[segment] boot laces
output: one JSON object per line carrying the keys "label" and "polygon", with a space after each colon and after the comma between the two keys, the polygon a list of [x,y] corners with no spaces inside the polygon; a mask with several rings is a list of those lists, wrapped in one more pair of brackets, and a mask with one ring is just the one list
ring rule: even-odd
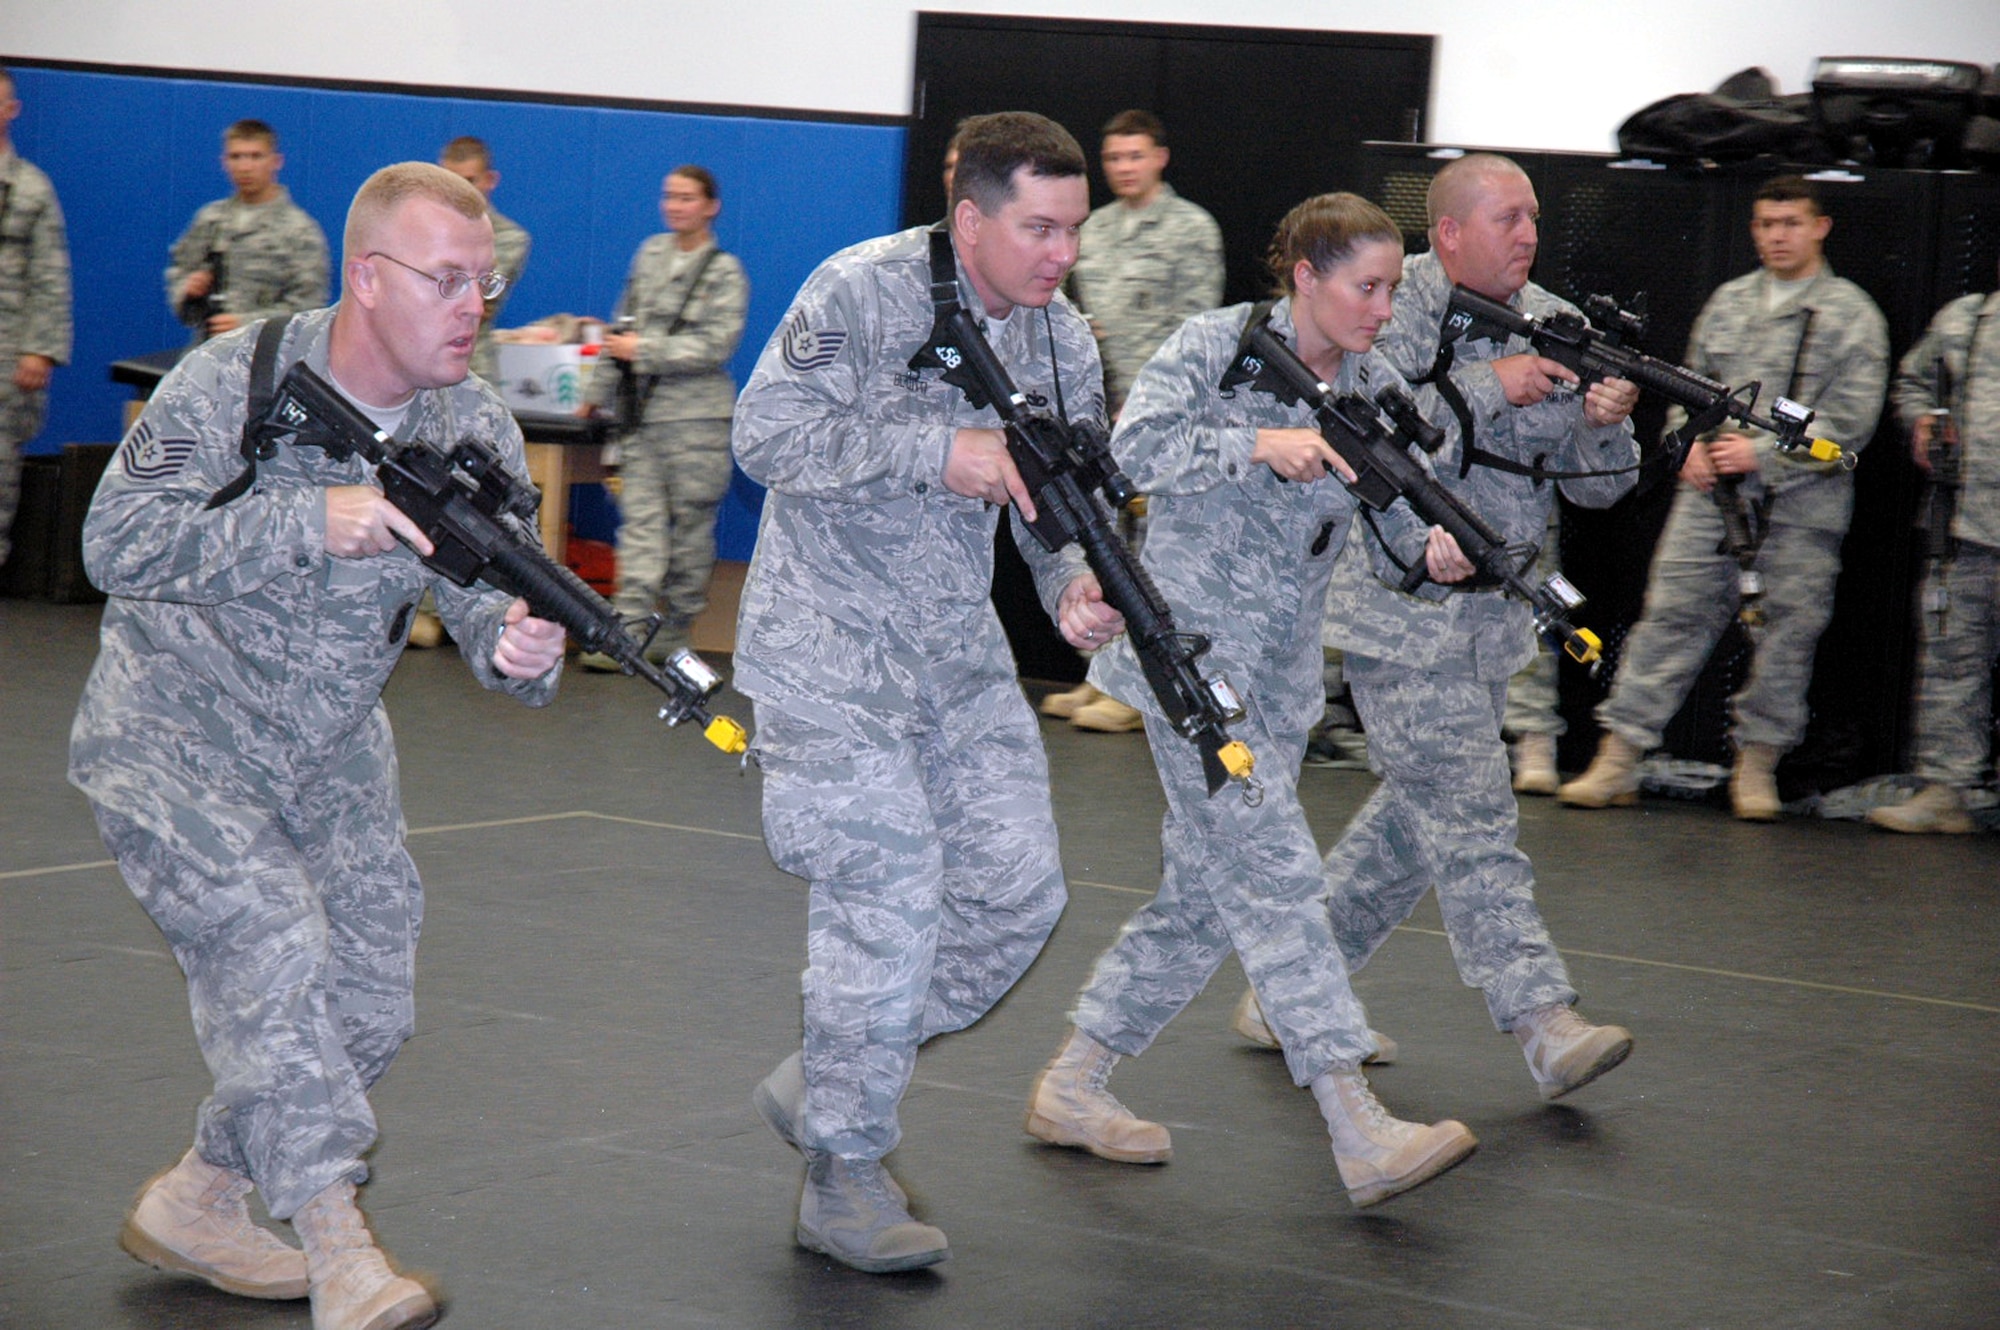
{"label": "boot laces", "polygon": [[1380,1103],[1362,1076],[1355,1072],[1355,1087],[1350,1102],[1351,1110],[1359,1125],[1372,1132],[1390,1133],[1404,1124],[1392,1117]]}
{"label": "boot laces", "polygon": [[316,1216],[317,1246],[326,1254],[374,1248],[375,1244],[362,1216],[350,1193],[342,1204],[328,1204],[319,1208]]}
{"label": "boot laces", "polygon": [[1108,1079],[1118,1060],[1117,1055],[1104,1050],[1095,1050],[1085,1058],[1077,1080],[1081,1098],[1098,1102],[1119,1116],[1133,1116],[1130,1111],[1108,1088]]}

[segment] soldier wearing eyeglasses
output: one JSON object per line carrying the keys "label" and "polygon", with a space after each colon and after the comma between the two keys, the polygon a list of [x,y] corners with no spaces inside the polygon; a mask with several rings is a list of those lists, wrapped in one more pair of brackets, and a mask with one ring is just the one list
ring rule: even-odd
{"label": "soldier wearing eyeglasses", "polygon": [[[392,1271],[354,1202],[377,1127],[367,1094],[414,1029],[413,968],[424,894],[405,844],[393,742],[380,697],[419,599],[427,590],[480,683],[539,707],[554,696],[564,641],[560,626],[529,616],[525,602],[482,587],[461,588],[423,565],[431,543],[375,486],[367,463],[283,442],[245,478],[244,435],[260,322],[199,345],[163,380],[107,469],[84,526],[85,564],[108,596],[98,656],[73,727],[70,777],[86,794],[129,887],[160,928],[187,977],[196,1032],[214,1081],[186,1156],[141,1191],[120,1240],[140,1260],[250,1298],[311,1298],[314,1330],[428,1326],[438,1310],[427,1288]],[[523,438],[497,394],[467,372],[485,299],[503,291],[485,199],[460,177],[426,162],[379,170],[357,193],[346,222],[341,303],[287,319],[277,342],[273,379],[302,360],[393,437],[447,447],[468,434],[490,443],[525,481]],[[249,1220],[244,1197],[254,1184],[273,1218],[291,1221],[303,1251]]]}
{"label": "soldier wearing eyeglasses", "polygon": [[174,245],[165,277],[167,302],[177,319],[193,328],[197,342],[268,317],[317,308],[328,301],[328,244],[317,222],[294,202],[277,177],[284,163],[275,129],[263,121],[245,118],[224,130],[222,164],[234,193],[203,206]]}

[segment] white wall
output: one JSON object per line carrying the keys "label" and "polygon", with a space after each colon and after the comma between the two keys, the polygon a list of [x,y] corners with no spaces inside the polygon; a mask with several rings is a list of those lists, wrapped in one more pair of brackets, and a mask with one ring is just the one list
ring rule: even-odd
{"label": "white wall", "polygon": [[[895,0],[324,0],[0,0],[0,38],[10,55],[90,62],[891,115],[908,113],[916,9]],[[2000,4],[1981,0],[1582,0],[1405,0],[1397,6],[1342,0],[1105,0],[1062,6],[1028,0],[935,0],[941,10],[1189,23],[1213,22],[1220,13],[1239,25],[1432,33],[1439,35],[1430,139],[1525,148],[1605,150],[1625,115],[1662,95],[1707,89],[1743,66],[1762,65],[1790,92],[1805,89],[1814,57],[1837,53],[2000,61]]]}

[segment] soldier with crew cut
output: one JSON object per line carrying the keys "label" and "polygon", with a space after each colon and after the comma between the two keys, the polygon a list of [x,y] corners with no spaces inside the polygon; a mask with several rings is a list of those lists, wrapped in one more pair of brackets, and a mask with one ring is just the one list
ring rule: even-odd
{"label": "soldier with crew cut", "polygon": [[22,109],[11,72],[0,67],[0,565],[5,563],[11,550],[10,533],[18,501],[22,447],[40,431],[46,413],[47,391],[55,367],[68,362],[72,347],[72,308],[69,260],[63,214],[48,176],[14,152],[11,129]]}
{"label": "soldier with crew cut", "polygon": [[327,241],[317,222],[294,202],[277,177],[284,163],[275,129],[261,120],[245,119],[232,123],[223,133],[222,165],[232,184],[233,194],[202,206],[172,247],[165,279],[167,304],[175,317],[192,328],[196,342],[267,318],[317,308],[328,301],[329,263]]}
{"label": "soldier with crew cut", "polygon": [[[1062,419],[1103,423],[1099,354],[1082,318],[1060,293],[1089,207],[1083,153],[1069,133],[1039,114],[999,112],[963,123],[948,219],[862,243],[829,257],[809,278],[763,352],[737,406],[732,442],[738,464],[770,492],[742,597],[733,684],[755,702],[765,841],[776,864],[809,884],[802,1046],[757,1087],[753,1099],[767,1123],[807,1161],[795,1236],[803,1246],[870,1273],[921,1268],[950,1255],[945,1233],[916,1219],[882,1159],[900,1140],[899,1106],[923,1041],[971,1025],[998,1001],[1036,958],[1067,899],[1039,731],[990,597],[996,524],[1009,506],[1035,513],[992,406],[973,407],[929,348],[945,294],[978,321],[1018,390]],[[1123,628],[1094,580],[1044,552],[1016,523],[1016,536],[1064,638],[1082,649]]]}
{"label": "soldier with crew cut", "polygon": [[[308,365],[382,432],[443,450],[468,436],[487,441],[520,484],[527,484],[523,439],[506,405],[468,370],[484,297],[499,293],[485,200],[462,179],[430,163],[387,166],[362,185],[348,214],[340,304],[225,334],[193,349],[162,382],[114,455],[85,519],[84,560],[92,582],[107,593],[99,650],[71,731],[70,778],[87,796],[108,849],[185,973],[197,1036],[214,1085],[196,1113],[195,1140],[180,1161],[145,1185],[119,1237],[137,1259],[254,1299],[311,1299],[313,1330],[394,1330],[431,1324],[439,1312],[431,1291],[390,1267],[356,1204],[378,1128],[368,1095],[414,1030],[414,971],[424,892],[406,846],[393,739],[381,696],[420,598],[428,591],[479,682],[536,707],[553,699],[565,640],[561,626],[530,616],[526,602],[479,585],[465,589],[420,562],[432,544],[382,493],[366,460],[286,440],[253,463],[245,435],[261,349],[275,385],[294,362]],[[254,1185],[272,1218],[289,1222],[304,1251],[250,1220],[245,1199]]]}
{"label": "soldier with crew cut", "polygon": [[[1747,678],[1730,701],[1735,759],[1729,788],[1734,816],[1746,821],[1773,822],[1782,812],[1775,774],[1778,761],[1804,738],[1814,651],[1832,613],[1842,543],[1855,503],[1853,474],[1835,461],[1814,461],[1805,450],[1781,452],[1770,434],[1731,425],[1691,447],[1653,560],[1641,616],[1628,636],[1611,691],[1594,713],[1604,732],[1590,768],[1558,791],[1560,802],[1581,809],[1631,805],[1638,799],[1637,764],[1662,738],[1739,607],[1737,562],[1724,548],[1725,526],[1715,495],[1719,483],[1733,484],[1741,501],[1761,513],[1762,539],[1754,564],[1763,581],[1762,614]],[[1797,176],[1779,176],[1760,186],[1752,204],[1751,230],[1760,267],[1717,288],[1696,318],[1684,364],[1698,373],[1735,386],[1755,381],[1814,410],[1813,432],[1856,454],[1867,445],[1881,412],[1888,371],[1888,325],[1862,288],[1834,274],[1823,253],[1832,225],[1813,183]],[[1685,423],[1686,411],[1675,406],[1665,421],[1670,432]]]}
{"label": "soldier with crew cut", "polygon": [[1919,598],[1921,651],[1915,713],[1914,772],[1924,787],[1902,804],[1871,809],[1867,821],[1894,832],[1965,834],[1977,829],[1965,797],[1982,783],[1989,765],[1993,733],[1992,672],[2000,650],[2000,293],[1974,293],[1945,305],[1900,364],[1890,394],[1897,413],[1911,431],[1912,458],[1934,485],[1948,482],[1934,470],[1932,448],[1955,449],[1956,456],[1938,458],[1957,472],[1942,561],[1929,562]]}

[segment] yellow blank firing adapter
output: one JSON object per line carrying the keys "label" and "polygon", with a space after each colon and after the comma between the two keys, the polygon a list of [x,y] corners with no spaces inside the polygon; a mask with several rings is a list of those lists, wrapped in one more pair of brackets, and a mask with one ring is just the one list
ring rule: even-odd
{"label": "yellow blank firing adapter", "polygon": [[743,726],[728,716],[718,715],[711,720],[704,730],[704,737],[712,744],[726,754],[735,755],[743,753],[747,748],[747,733]]}
{"label": "yellow blank firing adapter", "polygon": [[1565,645],[1566,654],[1583,664],[1592,664],[1601,659],[1601,639],[1592,631],[1586,628],[1576,628]]}
{"label": "yellow blank firing adapter", "polygon": [[1845,469],[1852,470],[1858,464],[1858,454],[1846,452],[1836,443],[1827,439],[1813,439],[1808,446],[1808,453],[1813,460],[1823,462],[1839,462]]}
{"label": "yellow blank firing adapter", "polygon": [[1255,759],[1247,745],[1237,740],[1233,740],[1220,748],[1217,755],[1224,768],[1232,778],[1247,780],[1254,768]]}

